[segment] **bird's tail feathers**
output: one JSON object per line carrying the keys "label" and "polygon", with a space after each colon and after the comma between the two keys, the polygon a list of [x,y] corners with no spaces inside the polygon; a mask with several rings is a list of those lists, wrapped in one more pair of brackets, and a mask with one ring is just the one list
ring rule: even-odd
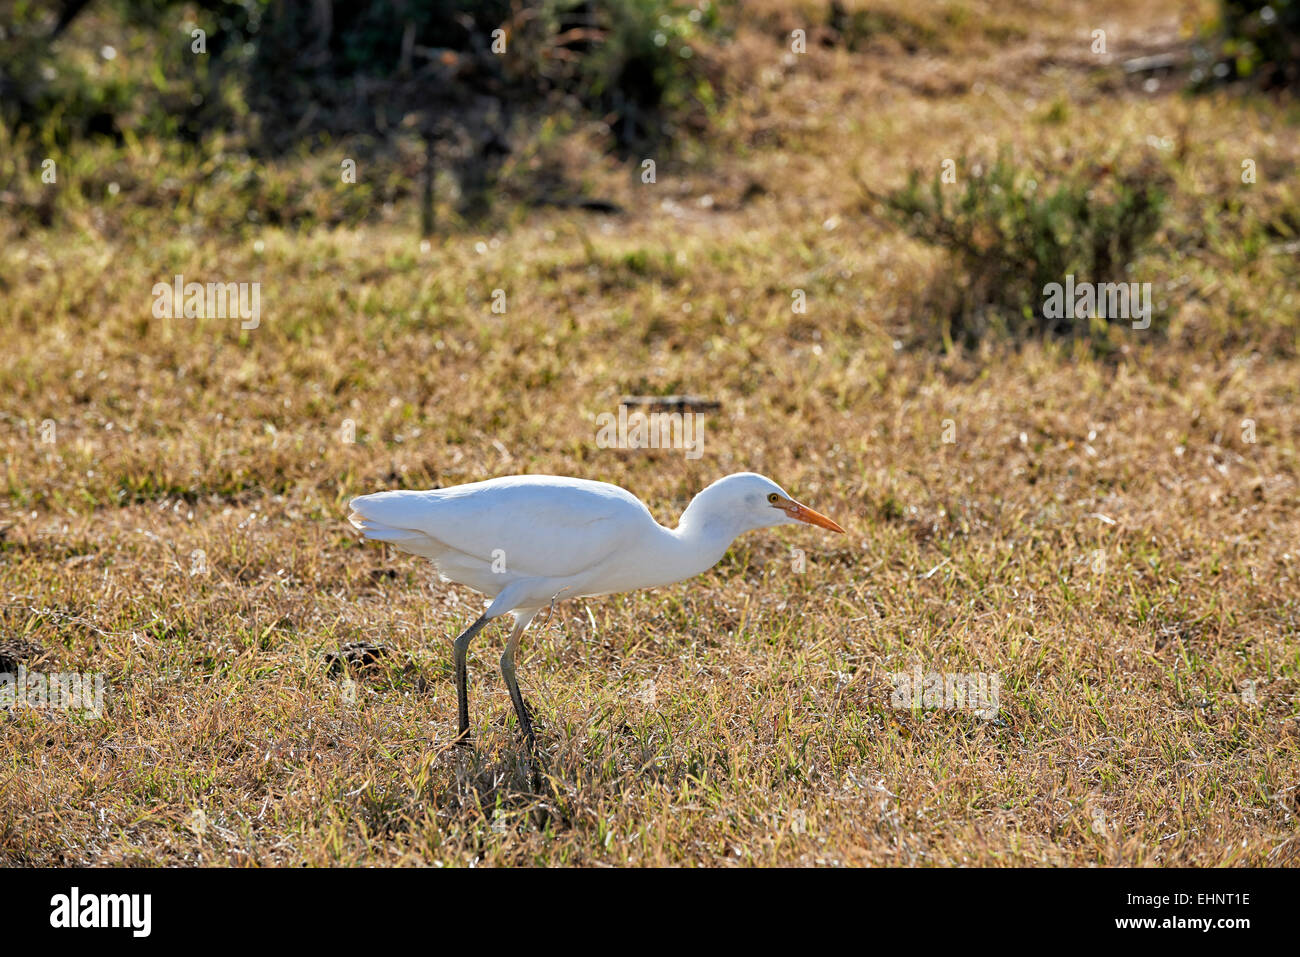
{"label": "bird's tail feathers", "polygon": [[400,523],[402,513],[400,493],[388,492],[362,496],[352,499],[349,504],[351,510],[347,520],[369,539],[397,543],[421,541],[427,541],[428,537],[425,532],[414,529],[401,527]]}
{"label": "bird's tail feathers", "polygon": [[423,533],[406,529],[395,528],[367,520],[358,513],[354,512],[349,515],[349,522],[364,533],[365,537],[372,540],[392,542],[396,543],[420,540],[427,540],[427,536]]}

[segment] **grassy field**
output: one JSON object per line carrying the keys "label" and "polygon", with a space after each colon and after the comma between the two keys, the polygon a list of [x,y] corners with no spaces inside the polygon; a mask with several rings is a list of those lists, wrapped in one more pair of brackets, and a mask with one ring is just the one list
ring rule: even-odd
{"label": "grassy field", "polygon": [[[422,243],[414,208],[369,225],[307,232],[213,224],[223,185],[159,167],[166,146],[145,141],[72,161],[59,220],[50,229],[0,221],[0,446],[0,648],[31,670],[101,672],[109,683],[102,719],[24,707],[0,715],[0,864],[1281,865],[1297,863],[1300,533],[1297,107],[1289,99],[1226,91],[1188,97],[1177,77],[1147,83],[1121,69],[1124,58],[1181,49],[1212,4],[1045,1],[1032,5],[866,3],[889,30],[792,55],[788,31],[826,17],[820,5],[759,4],[712,55],[723,87],[709,135],[658,158],[655,183],[571,136],[532,154],[626,208],[620,217],[521,208],[488,228],[447,230]],[[378,489],[444,486],[523,471],[575,475],[623,484],[671,525],[694,493],[723,473],[759,470],[849,530],[784,529],[750,534],[701,579],[654,591],[561,605],[526,635],[518,671],[542,744],[534,781],[497,665],[505,624],[482,634],[469,653],[475,751],[456,750],[450,639],[480,613],[479,595],[432,580],[426,563],[363,541],[344,521],[349,497]],[[931,303],[967,282],[943,253],[910,239],[863,198],[953,157],[994,155],[1000,146],[1047,171],[1079,155],[1158,168],[1172,185],[1162,232],[1132,269],[1156,288],[1152,327],[947,348]],[[628,395],[682,391],[722,403],[704,422],[703,454],[598,448],[596,418]],[[185,279],[261,282],[261,320],[154,318],[152,285]],[[913,670],[999,675],[998,715],[891,706],[891,673]],[[264,182],[319,180],[322,205],[337,191],[337,156],[282,159]],[[385,645],[379,665],[339,675],[322,658],[353,640]],[[132,198],[176,175],[172,202],[152,208]],[[77,180],[119,184],[95,203],[71,196]],[[1092,30],[1107,30],[1109,55],[1090,52]]]}

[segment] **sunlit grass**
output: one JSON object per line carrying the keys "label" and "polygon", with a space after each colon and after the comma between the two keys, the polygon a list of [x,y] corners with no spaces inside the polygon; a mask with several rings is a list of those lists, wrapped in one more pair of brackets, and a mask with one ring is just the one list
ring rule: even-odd
{"label": "sunlit grass", "polygon": [[[0,593],[3,636],[38,642],[54,668],[103,672],[111,685],[102,721],[24,709],[0,718],[0,858],[8,863],[515,864],[1281,864],[1296,860],[1297,498],[1295,255],[1282,250],[1300,137],[1284,106],[1094,87],[1084,53],[1061,69],[1026,70],[1037,36],[1086,45],[1091,14],[1063,2],[1053,32],[1017,40],[976,9],[977,38],[924,62],[868,44],[859,55],[829,48],[791,66],[771,32],[741,31],[718,139],[699,163],[663,162],[654,185],[592,161],[594,184],[630,211],[619,219],[521,212],[507,227],[440,234],[422,248],[413,214],[327,232],[240,227],[73,200],[54,231],[6,224],[0,271],[7,348],[0,354]],[[623,484],[669,524],[705,483],[742,468],[763,472],[849,529],[845,537],[791,529],[749,535],[701,579],[650,592],[561,605],[527,634],[518,671],[544,750],[533,779],[497,669],[501,629],[485,631],[470,651],[475,753],[455,751],[450,639],[479,612],[477,595],[432,581],[421,562],[360,541],[343,520],[349,496],[382,488],[447,485],[521,471],[579,475]],[[923,305],[947,264],[864,213],[855,176],[896,187],[912,168],[1002,143],[1051,151],[1145,150],[1174,177],[1169,240],[1140,266],[1159,291],[1152,330],[1121,330],[1111,350],[1069,340],[1001,342],[945,353]],[[691,392],[722,402],[704,425],[704,456],[597,448],[595,418],[627,393]],[[262,321],[153,318],[151,286],[180,272],[189,279],[262,282]],[[995,672],[1002,680],[999,717],[891,707],[891,672]],[[366,674],[330,675],[320,654],[359,639],[387,646],[388,658]],[[1114,6],[1107,22],[1176,35],[1161,13]],[[314,160],[288,161],[274,176],[316,176]],[[1260,183],[1240,184],[1240,157],[1260,159]],[[808,312],[791,312],[793,290],[806,291]]]}

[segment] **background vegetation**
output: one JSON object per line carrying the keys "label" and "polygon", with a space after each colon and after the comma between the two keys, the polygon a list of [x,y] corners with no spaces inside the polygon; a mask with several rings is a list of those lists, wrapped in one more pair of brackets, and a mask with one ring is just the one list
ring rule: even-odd
{"label": "background vegetation", "polygon": [[[1271,24],[1292,22],[1294,7],[1064,0],[1019,4],[885,0],[671,4],[89,4],[4,6],[0,139],[0,451],[0,662],[34,669],[103,672],[111,685],[103,720],[24,708],[0,716],[0,860],[7,864],[1286,864],[1296,862],[1298,600],[1297,111]],[[541,781],[531,779],[496,664],[502,634],[483,634],[471,650],[476,753],[456,751],[449,641],[479,610],[478,595],[432,581],[421,563],[360,541],[343,521],[350,496],[383,488],[447,485],[522,471],[580,475],[624,484],[669,524],[703,484],[741,468],[765,472],[850,530],[843,538],[792,529],[746,537],[706,577],[671,588],[562,606],[524,642],[519,678],[539,720]],[[595,419],[626,395],[688,392],[721,403],[704,424],[704,455],[597,448]],[[1035,286],[1069,268],[1153,283],[1154,321],[1045,327]],[[891,707],[891,673],[916,668],[1001,675],[1000,716]],[[262,322],[154,317],[151,286],[174,277],[262,283]],[[352,640],[386,647],[377,664],[339,672],[326,658]],[[191,27],[206,29],[208,54],[193,55]],[[484,50],[500,26],[510,52]],[[946,159],[958,178],[933,188]]]}

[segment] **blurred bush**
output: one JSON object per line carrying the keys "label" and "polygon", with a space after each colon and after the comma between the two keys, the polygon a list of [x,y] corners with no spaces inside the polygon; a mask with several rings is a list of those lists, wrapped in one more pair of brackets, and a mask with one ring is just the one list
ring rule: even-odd
{"label": "blurred bush", "polygon": [[[396,172],[407,184],[434,165],[457,180],[464,211],[478,214],[491,207],[501,162],[519,147],[524,125],[549,115],[585,114],[594,123],[607,123],[612,147],[627,154],[704,127],[714,96],[701,40],[721,26],[715,3],[670,0],[380,0],[363,4],[339,0],[67,0],[55,7],[17,0],[0,21],[0,118],[8,147],[26,150],[26,158],[0,163],[0,189],[47,157],[103,141],[123,150],[156,137],[196,145],[195,157],[212,157],[215,143],[246,158],[294,155],[314,145],[347,143],[375,180]],[[266,210],[261,220],[316,221],[308,210]],[[391,201],[408,190],[392,183],[382,201]],[[235,168],[230,174],[243,182],[250,175]]]}
{"label": "blurred bush", "polygon": [[1294,88],[1300,84],[1300,0],[1221,0],[1215,52],[1218,61],[1211,76],[1205,77],[1205,84],[1234,79],[1250,80],[1264,88]]}

